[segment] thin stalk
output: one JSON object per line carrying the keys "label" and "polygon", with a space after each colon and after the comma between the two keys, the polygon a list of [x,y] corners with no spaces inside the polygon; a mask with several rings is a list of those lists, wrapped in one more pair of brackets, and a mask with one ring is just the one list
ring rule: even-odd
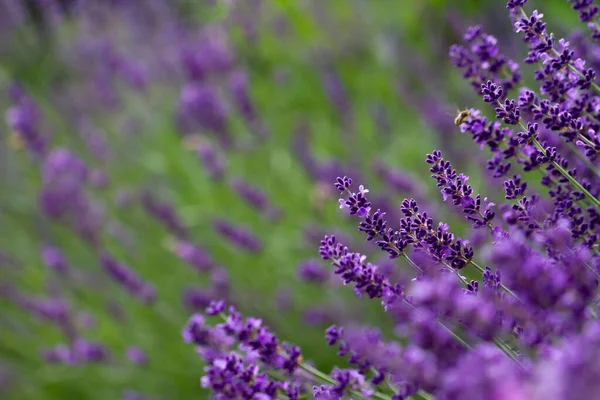
{"label": "thin stalk", "polygon": [[[571,183],[571,185],[584,194],[585,197],[591,202],[593,206],[600,210],[600,200],[597,199],[588,191],[560,165],[553,160],[551,163],[553,167]],[[536,138],[531,141],[538,150],[543,153],[545,150]],[[504,105],[497,99],[496,104],[505,111]],[[526,126],[520,121],[518,123],[525,132],[527,132]]]}
{"label": "thin stalk", "polygon": [[496,338],[492,339],[497,346],[497,347],[501,349],[505,354],[519,366],[519,368],[523,369],[523,367],[515,353],[513,352],[507,344],[500,339]]}
{"label": "thin stalk", "polygon": [[[596,208],[600,210],[600,201],[596,198],[588,191],[574,178],[560,165],[554,161],[552,163],[553,167],[557,169],[576,189],[583,193],[586,197]],[[539,143],[540,142],[536,139],[531,140],[538,150],[543,152],[544,150],[543,146]]]}
{"label": "thin stalk", "polygon": [[[579,71],[578,71],[573,65],[569,64],[567,66],[572,72],[576,73],[579,77],[584,78],[583,74]],[[591,86],[594,90],[600,94],[600,86],[593,82],[592,81]],[[522,7],[520,7],[519,10],[521,14],[525,19],[529,19],[528,15],[526,13]],[[552,47],[551,51],[552,51],[555,56],[560,57],[560,53]]]}

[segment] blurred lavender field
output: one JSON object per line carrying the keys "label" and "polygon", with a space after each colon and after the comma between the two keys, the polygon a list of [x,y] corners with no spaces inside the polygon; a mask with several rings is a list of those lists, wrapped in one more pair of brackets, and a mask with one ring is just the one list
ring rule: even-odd
{"label": "blurred lavender field", "polygon": [[[352,218],[339,210],[335,178],[346,175],[371,189],[372,209],[385,209],[389,221],[399,221],[402,198],[415,197],[422,209],[445,221],[478,250],[491,240],[466,226],[459,210],[441,199],[424,156],[438,148],[457,170],[470,174],[470,184],[496,202],[504,199],[502,183],[485,170],[487,157],[453,122],[458,110],[484,104],[449,61],[448,48],[461,40],[468,25],[478,23],[496,37],[506,56],[521,61],[525,45],[513,31],[504,1],[446,0],[386,2],[359,0],[216,0],[194,1],[0,0],[0,214],[0,399],[208,399],[209,392],[199,388],[204,362],[181,340],[181,330],[192,313],[206,309],[212,299],[224,299],[244,313],[262,318],[280,337],[301,346],[304,355],[326,372],[339,362],[334,348],[327,348],[323,331],[332,324],[373,324],[392,337],[394,328],[378,302],[359,300],[319,257],[319,243],[325,234],[336,234],[341,243],[370,256],[388,276],[403,275],[394,262],[363,238]],[[528,2],[543,9],[558,36],[568,35],[593,67],[600,65],[600,47],[587,48],[587,30],[566,0]],[[531,65],[524,65],[525,83],[534,83]]]}

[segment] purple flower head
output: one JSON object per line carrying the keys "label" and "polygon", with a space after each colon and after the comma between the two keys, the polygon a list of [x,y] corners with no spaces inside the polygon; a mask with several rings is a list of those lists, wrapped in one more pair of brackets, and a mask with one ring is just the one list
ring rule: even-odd
{"label": "purple flower head", "polygon": [[[348,209],[349,215],[356,215],[360,218],[365,218],[369,214],[371,207],[370,208],[371,203],[367,200],[365,194],[370,191],[360,184],[358,193],[350,193],[350,196],[346,199],[339,199],[340,209]],[[351,184],[351,180],[344,180],[344,178],[339,178],[335,185],[339,188]]]}
{"label": "purple flower head", "polygon": [[198,145],[197,149],[197,153],[199,158],[211,179],[219,180],[224,176],[226,164],[224,160],[224,156],[217,152],[219,151],[206,141],[204,141]]}
{"label": "purple flower head", "polygon": [[99,343],[91,342],[79,338],[75,340],[73,346],[73,350],[77,359],[83,362],[90,363],[101,363],[107,361],[109,357],[109,353],[107,347]]}
{"label": "purple flower head", "polygon": [[206,314],[212,316],[217,315],[221,313],[225,310],[225,302],[222,300],[213,300],[208,306],[206,309]]}
{"label": "purple flower head", "polygon": [[437,187],[440,188],[444,200],[451,199],[455,205],[461,207],[466,219],[473,222],[473,227],[477,229],[483,227],[490,226],[495,214],[492,208],[495,204],[488,201],[487,198],[483,199],[483,205],[480,195],[473,197],[473,188],[467,184],[469,177],[462,174],[458,174],[449,161],[444,160],[440,151],[436,150],[431,154],[427,154],[427,163],[433,166],[428,170],[432,173],[431,177],[436,179]]}
{"label": "purple flower head", "polygon": [[38,157],[41,157],[46,151],[48,144],[48,139],[45,134],[41,132],[40,127],[41,117],[41,111],[32,99],[25,94],[22,90],[17,91],[13,91],[12,106],[6,112],[5,119],[8,126],[19,138],[25,145],[28,150]]}
{"label": "purple flower head", "polygon": [[212,290],[206,288],[194,287],[188,287],[183,290],[182,301],[184,305],[188,310],[193,311],[201,311],[205,309],[214,299],[214,294]]}
{"label": "purple flower head", "polygon": [[20,294],[16,294],[14,297],[15,302],[33,315],[38,318],[52,322],[64,328],[70,325],[71,310],[71,306],[63,300],[58,299],[33,298],[24,296]]}
{"label": "purple flower head", "polygon": [[222,72],[225,72],[231,68],[233,60],[232,55],[227,45],[225,33],[221,30],[210,27],[205,30],[199,38],[194,38],[182,47],[181,60],[189,79],[193,81],[203,81],[207,79],[209,75]]}
{"label": "purple flower head", "polygon": [[330,310],[325,308],[321,305],[316,307],[310,307],[302,311],[302,318],[305,324],[309,326],[320,326],[330,324],[335,321],[335,317]]}
{"label": "purple flower head", "polygon": [[275,220],[279,218],[280,212],[273,207],[266,195],[262,190],[245,182],[241,179],[234,178],[230,182],[230,187],[246,202],[270,220]]}
{"label": "purple flower head", "polygon": [[600,395],[597,379],[600,368],[598,360],[598,326],[594,321],[584,328],[580,334],[564,338],[561,342],[549,350],[548,354],[540,360],[534,371],[534,375],[532,379],[532,395],[537,399],[550,398],[554,399],[565,398],[582,400],[590,396],[594,397]]}
{"label": "purple flower head", "polygon": [[126,354],[128,359],[133,363],[139,365],[146,365],[148,362],[148,357],[146,353],[141,349],[137,347],[128,347],[126,350]]}
{"label": "purple flower head", "polygon": [[260,252],[262,249],[262,241],[249,230],[243,227],[234,225],[228,221],[222,218],[218,218],[213,221],[213,227],[220,235],[228,240],[233,244],[247,251],[254,253]]}
{"label": "purple flower head", "polygon": [[351,369],[340,369],[336,367],[332,372],[331,377],[337,382],[329,388],[330,393],[334,394],[342,398],[349,389],[357,391],[364,396],[369,397],[375,392],[365,377],[359,371]]}
{"label": "purple flower head", "polygon": [[204,84],[192,83],[188,83],[181,89],[177,114],[180,128],[184,133],[196,133],[200,130],[208,131],[213,133],[225,148],[229,147],[231,143],[228,118],[228,111],[225,103],[216,87]]}
{"label": "purple flower head", "polygon": [[166,202],[160,202],[152,193],[145,191],[147,192],[142,193],[141,202],[146,212],[162,224],[174,235],[179,239],[185,239],[188,234],[184,224],[180,220],[173,206]]}
{"label": "purple flower head", "polygon": [[527,391],[517,368],[498,348],[489,344],[483,344],[474,349],[461,358],[456,366],[445,373],[442,379],[442,388],[443,398],[450,400],[472,398],[482,398],[493,400],[509,399],[514,400],[524,400],[528,398]]}
{"label": "purple flower head", "polygon": [[344,329],[343,327],[339,327],[335,325],[333,325],[326,329],[325,336],[327,341],[330,346],[337,344],[344,335]]}
{"label": "purple flower head", "polygon": [[242,117],[249,123],[252,123],[256,121],[257,115],[255,107],[249,93],[248,77],[246,71],[240,69],[236,69],[230,75],[228,84],[234,103]]}
{"label": "purple flower head", "polygon": [[211,287],[218,296],[218,297],[222,297],[227,296],[230,290],[230,282],[229,275],[226,269],[222,267],[217,267],[212,269],[210,276]]}
{"label": "purple flower head", "polygon": [[81,338],[76,338],[70,347],[65,345],[58,345],[53,348],[44,350],[41,355],[49,362],[69,365],[95,363],[103,363],[109,360],[109,353],[107,348],[101,344],[87,341]]}
{"label": "purple flower head", "polygon": [[43,183],[39,199],[44,212],[51,217],[58,218],[66,215],[70,213],[81,214],[83,209],[85,209],[87,200],[85,199],[84,186],[87,174],[87,169],[85,164],[82,160],[65,148],[58,148],[50,152],[44,160],[42,167],[42,175]]}
{"label": "purple flower head", "polygon": [[202,248],[187,241],[174,239],[170,246],[178,257],[199,272],[205,272],[211,269],[214,264],[208,253]]}
{"label": "purple flower head", "polygon": [[105,137],[105,133],[96,128],[88,123],[83,123],[81,129],[81,134],[85,142],[88,151],[93,157],[99,161],[104,162],[108,161],[109,153],[109,145]]}
{"label": "purple flower head", "polygon": [[327,270],[322,267],[318,261],[314,260],[307,260],[301,264],[297,270],[297,275],[299,279],[305,282],[308,282],[321,284],[327,281],[329,275]]}
{"label": "purple flower head", "polygon": [[144,304],[152,304],[155,300],[156,296],[155,287],[145,282],[130,268],[124,264],[114,259],[108,253],[102,253],[100,256],[99,261],[105,271],[112,280]]}
{"label": "purple flower head", "polygon": [[74,365],[77,361],[75,355],[72,350],[68,346],[64,345],[58,345],[54,347],[49,349],[44,349],[42,352],[42,357],[48,362],[53,364],[57,364]]}
{"label": "purple flower head", "polygon": [[68,149],[64,148],[55,148],[45,158],[42,168],[42,176],[45,184],[54,184],[63,179],[69,179],[81,183],[85,181],[87,174],[87,167],[83,161]]}
{"label": "purple flower head", "polygon": [[386,301],[391,301],[401,294],[401,289],[396,285],[392,285],[384,275],[378,271],[378,267],[370,263],[366,263],[366,256],[356,253],[350,253],[346,247],[336,241],[335,237],[326,237],[321,242],[319,253],[324,260],[331,260],[332,264],[335,268],[334,273],[339,276],[344,284],[354,283],[354,289],[357,295],[367,294],[371,298],[382,298]]}
{"label": "purple flower head", "polygon": [[50,246],[45,246],[42,250],[42,259],[45,265],[49,268],[61,274],[65,274],[68,272],[69,266],[67,261],[62,253],[57,248]]}
{"label": "purple flower head", "polygon": [[514,9],[522,7],[526,4],[527,0],[509,0],[507,3],[507,8],[510,9]]}
{"label": "purple flower head", "polygon": [[[276,336],[257,318],[244,318],[231,306],[227,315],[223,315],[225,322],[212,326],[208,325],[203,315],[197,314],[191,317],[182,332],[183,339],[187,343],[194,343],[198,348],[198,352],[209,364],[202,379],[203,385],[210,386],[216,382],[211,374],[213,366],[222,372],[228,365],[232,368],[235,364],[241,367],[231,371],[232,375],[242,371],[243,375],[247,374],[242,367],[243,362],[248,362],[255,374],[262,368],[270,368],[284,372],[290,377],[297,369],[299,364],[302,360],[300,349],[296,346],[286,343],[280,343]],[[214,302],[209,308],[210,314],[218,313],[222,314],[224,310],[224,304]],[[239,345],[239,349],[245,354],[245,359],[240,354],[228,351],[236,341]],[[220,389],[213,387],[218,393]]]}
{"label": "purple flower head", "polygon": [[497,38],[484,32],[480,26],[473,26],[468,28],[464,36],[465,46],[458,45],[454,45],[450,47],[449,55],[452,62],[456,67],[462,71],[463,77],[469,81],[474,89],[481,95],[485,85],[485,89],[489,91],[486,96],[490,96],[501,99],[505,92],[496,88],[487,87],[486,82],[491,80],[498,82],[508,90],[512,89],[520,83],[521,75],[517,63],[502,54],[497,46]]}

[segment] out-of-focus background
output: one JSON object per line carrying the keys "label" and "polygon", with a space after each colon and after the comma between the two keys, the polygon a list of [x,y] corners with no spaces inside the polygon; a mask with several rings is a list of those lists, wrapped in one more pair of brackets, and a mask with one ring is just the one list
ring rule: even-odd
{"label": "out-of-focus background", "polygon": [[[349,175],[369,188],[374,202],[396,220],[403,197],[416,197],[434,215],[451,223],[462,218],[440,199],[424,162],[426,153],[440,147],[458,170],[468,173],[479,192],[498,197],[482,170],[485,157],[452,123],[458,109],[480,105],[470,86],[448,62],[448,46],[459,41],[468,26],[477,23],[496,36],[503,51],[518,62],[525,57],[521,41],[514,32],[503,1],[455,0],[404,1],[358,0],[203,0],[98,1],[94,0],[0,0],[0,170],[0,398],[12,399],[206,399],[198,381],[203,367],[193,349],[183,343],[179,331],[194,310],[202,310],[212,298],[224,298],[245,312],[263,318],[282,338],[302,346],[305,356],[327,371],[337,362],[335,352],[327,348],[322,331],[332,323],[371,323],[386,328],[380,305],[358,300],[332,278],[330,268],[318,259],[318,243],[324,234],[337,233],[347,245],[366,253],[394,274],[394,265],[356,234],[355,224],[339,212],[333,181],[337,175]],[[580,23],[566,0],[533,1],[547,14],[549,26],[558,36]]]}

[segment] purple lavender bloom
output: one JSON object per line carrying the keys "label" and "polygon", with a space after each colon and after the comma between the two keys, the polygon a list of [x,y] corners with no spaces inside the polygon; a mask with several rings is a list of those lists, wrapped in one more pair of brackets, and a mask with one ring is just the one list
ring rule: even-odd
{"label": "purple lavender bloom", "polygon": [[156,295],[155,287],[145,282],[128,267],[124,264],[114,259],[108,253],[102,253],[100,256],[99,261],[102,266],[110,278],[117,284],[123,287],[128,292],[144,304],[151,304],[155,301]]}
{"label": "purple lavender bloom", "polygon": [[188,235],[187,230],[184,225],[180,220],[173,206],[166,202],[162,202],[157,199],[149,192],[143,192],[141,199],[142,204],[147,213],[158,220],[162,224],[173,234],[180,239],[185,239]]}
{"label": "purple lavender bloom", "polygon": [[[498,81],[500,85],[505,87],[507,91],[518,85],[521,79],[521,75],[518,69],[518,64],[512,60],[508,59],[505,55],[501,54],[497,46],[497,39],[493,36],[483,32],[481,26],[471,26],[464,35],[464,39],[468,46],[467,48],[459,45],[454,45],[450,47],[450,58],[453,64],[463,72],[463,77],[471,83],[474,89],[480,92],[482,85],[489,80]],[[500,99],[505,92],[499,94]]]}
{"label": "purple lavender bloom", "polygon": [[94,168],[90,170],[88,179],[90,186],[99,189],[104,189],[108,187],[109,183],[109,178],[107,173],[102,169],[98,168]]}
{"label": "purple lavender bloom", "polygon": [[225,309],[226,303],[222,300],[213,300],[206,309],[206,314],[209,315],[217,315],[223,312]]}
{"label": "purple lavender bloom", "polygon": [[261,240],[253,233],[249,230],[240,226],[236,226],[222,218],[213,219],[213,227],[220,235],[228,240],[233,244],[247,251],[254,253],[260,252],[263,246]]}
{"label": "purple lavender bloom", "polygon": [[207,28],[198,38],[194,38],[182,47],[181,58],[183,66],[190,80],[195,81],[204,81],[212,74],[228,71],[232,67],[233,57],[227,45],[225,36],[223,31],[214,29]]}
{"label": "purple lavender bloom", "polygon": [[297,271],[297,275],[300,280],[306,282],[322,284],[328,280],[329,274],[327,270],[322,267],[320,263],[316,260],[308,260],[303,262],[302,262]]}
{"label": "purple lavender bloom", "polygon": [[222,179],[225,173],[226,165],[223,155],[219,153],[217,149],[212,146],[211,144],[206,141],[204,141],[198,145],[196,150],[199,158],[205,169],[209,177],[214,180],[218,180]]}
{"label": "purple lavender bloom", "polygon": [[87,312],[81,312],[76,315],[75,316],[74,321],[77,328],[85,329],[89,329],[94,327],[97,325],[95,319],[91,313]]}
{"label": "purple lavender bloom", "polygon": [[72,350],[68,346],[64,345],[58,345],[54,347],[49,349],[44,349],[42,352],[42,356],[47,362],[55,364],[61,364],[72,365],[76,364],[76,357]]}
{"label": "purple lavender bloom", "polygon": [[205,249],[184,240],[174,240],[173,246],[173,250],[178,257],[199,272],[205,272],[210,270],[214,265],[214,263],[210,256]]}
{"label": "purple lavender bloom", "polygon": [[217,140],[226,148],[230,147],[231,141],[227,117],[228,117],[228,111],[225,103],[216,87],[204,84],[192,83],[187,83],[181,90],[180,94],[178,112],[177,110],[180,129],[185,133],[197,133],[199,129],[209,131],[217,135]]}
{"label": "purple lavender bloom", "polygon": [[96,159],[101,162],[105,162],[108,161],[109,153],[109,146],[103,132],[88,123],[82,123],[81,134],[85,142],[88,152]]}
{"label": "purple lavender bloom", "polygon": [[598,355],[598,336],[599,331],[597,323],[594,321],[584,328],[580,334],[566,337],[554,347],[549,349],[547,356],[542,358],[533,372],[531,396],[536,399],[558,399],[565,398],[580,400],[600,395],[600,391],[597,380],[600,375],[600,367]]}
{"label": "purple lavender bloom", "polygon": [[377,159],[373,163],[373,167],[377,175],[389,186],[397,192],[403,194],[410,193],[417,197],[414,193],[423,194],[423,188],[418,181],[404,172],[387,167],[384,163]]}
{"label": "purple lavender bloom", "polygon": [[[362,396],[369,397],[375,392],[363,375],[359,371],[351,369],[340,369],[336,367],[330,376],[337,382],[329,387],[320,386],[320,394],[315,389],[315,398],[328,398],[328,396],[335,396],[331,398],[334,398],[342,399],[349,389],[359,392]],[[322,397],[324,390],[326,393],[326,397]]]}
{"label": "purple lavender bloom", "polygon": [[[349,190],[353,180],[346,177],[342,178],[338,177],[335,184],[336,188],[349,197],[339,199],[340,207],[348,210],[350,215],[355,215],[364,220],[359,223],[359,231],[367,233],[367,241],[377,239],[375,243],[392,258],[406,257],[405,250],[410,246],[425,253],[434,260],[449,268],[460,269],[470,263],[473,257],[473,249],[465,242],[448,231],[448,226],[440,222],[436,228],[433,223],[433,219],[425,212],[420,212],[417,202],[413,199],[406,199],[402,202],[401,211],[405,216],[400,221],[400,230],[389,227],[385,217],[386,213],[378,209],[371,215],[371,204],[366,196],[367,190],[360,184],[358,194]],[[412,268],[421,273],[421,269],[413,263],[409,262]],[[328,253],[320,253],[323,258],[328,257]],[[322,241],[320,249],[326,250]]]}
{"label": "purple lavender bloom", "polygon": [[413,306],[425,308],[436,312],[459,323],[472,333],[482,338],[489,340],[502,333],[502,326],[499,319],[495,298],[488,302],[481,296],[472,296],[477,294],[478,281],[474,281],[465,289],[459,285],[459,281],[451,274],[444,273],[435,278],[422,279],[415,282],[407,291]]}
{"label": "purple lavender bloom", "polygon": [[[260,369],[272,369],[284,372],[290,377],[303,359],[298,347],[287,343],[280,343],[276,336],[266,327],[262,325],[262,320],[250,317],[245,320],[233,307],[229,307],[228,313],[225,317],[225,322],[213,326],[207,325],[205,317],[200,314],[196,314],[191,317],[182,331],[183,340],[187,343],[193,343],[198,347],[197,351],[208,363],[202,382],[203,387],[209,387],[218,394],[223,390],[242,390],[246,393],[256,393],[256,386],[237,385],[239,388],[224,388],[222,384],[231,379],[237,381],[240,371],[245,376],[248,372],[245,366],[247,362],[254,378]],[[212,303],[208,310],[209,314],[214,314],[218,311],[222,312],[225,306],[220,303]],[[242,354],[231,351],[232,347],[236,342],[240,344]],[[221,375],[229,368],[227,376]],[[244,381],[249,383],[253,379]],[[261,384],[261,390],[265,388]]]}
{"label": "purple lavender bloom", "polygon": [[69,266],[67,261],[62,253],[57,248],[50,246],[45,246],[42,250],[42,258],[45,265],[49,268],[53,270],[62,275],[66,274],[69,270]]}
{"label": "purple lavender bloom", "polygon": [[448,370],[443,377],[443,387],[440,394],[443,399],[453,400],[475,398],[495,400],[524,400],[529,398],[523,380],[514,364],[497,348],[489,344],[482,344],[464,355],[455,367]]}
{"label": "purple lavender bloom", "polygon": [[107,348],[103,345],[99,343],[91,342],[85,340],[77,337],[73,345],[73,351],[78,361],[88,363],[101,363],[106,361],[109,357],[109,353]]}
{"label": "purple lavender bloom", "polygon": [[23,90],[17,88],[11,91],[13,105],[6,111],[5,120],[10,129],[14,131],[25,144],[28,150],[40,158],[45,153],[48,145],[48,139],[45,134],[41,132],[40,128],[41,116],[41,111],[30,97],[27,96]]}
{"label": "purple lavender bloom", "polygon": [[587,23],[592,33],[592,37],[595,39],[600,39],[600,30],[598,26],[598,21],[597,16],[600,10],[600,9],[597,5],[593,4],[593,0],[567,0],[571,3],[573,3],[572,8],[578,12],[580,20],[585,23]]}
{"label": "purple lavender bloom", "polygon": [[55,299],[33,298],[27,297],[17,294],[15,298],[14,297],[15,302],[35,316],[42,319],[55,323],[60,326],[63,327],[69,324],[71,313],[71,308],[69,304],[60,299]]}
{"label": "purple lavender bloom", "polygon": [[327,341],[330,346],[337,344],[344,335],[344,329],[343,327],[339,327],[335,325],[333,325],[328,328],[327,328],[325,337]]}
{"label": "purple lavender bloom", "polygon": [[126,350],[126,354],[128,359],[133,363],[139,365],[146,365],[148,362],[148,357],[146,353],[141,349],[137,347],[128,347]]}
{"label": "purple lavender bloom", "polygon": [[277,219],[281,216],[281,213],[272,206],[264,192],[258,188],[245,182],[242,179],[234,178],[230,180],[230,186],[242,199],[255,208],[262,214],[270,220],[273,221]]}
{"label": "purple lavender bloom", "polygon": [[205,369],[205,374],[201,379],[201,387],[210,389],[224,399],[244,398],[262,400],[272,399],[276,394],[278,387],[276,381],[270,379],[266,374],[262,373],[257,365],[251,362],[246,362],[241,356],[234,352],[232,352],[212,361]]}
{"label": "purple lavender bloom", "polygon": [[213,291],[205,288],[195,287],[189,287],[184,289],[183,294],[183,303],[186,308],[190,311],[196,312],[201,311],[205,309],[209,306],[215,297]]}
{"label": "purple lavender bloom", "polygon": [[90,342],[80,338],[76,338],[71,347],[64,345],[58,345],[52,348],[43,350],[42,355],[45,360],[50,363],[72,365],[78,364],[99,363],[103,363],[107,361],[109,357],[108,349],[100,343]]}
{"label": "purple lavender bloom", "polygon": [[63,216],[70,212],[76,211],[84,207],[86,202],[83,187],[87,174],[87,168],[85,164],[82,160],[65,148],[59,148],[51,151],[46,157],[42,166],[42,174],[43,184],[40,196],[40,201],[42,208],[46,214],[54,218],[58,218]]}
{"label": "purple lavender bloom", "polygon": [[331,260],[332,264],[335,268],[334,273],[340,276],[344,284],[354,283],[354,288],[357,295],[366,294],[371,298],[383,298],[387,301],[393,301],[397,297],[402,295],[402,291],[399,285],[392,285],[384,275],[378,272],[378,267],[370,263],[366,263],[366,256],[356,253],[349,252],[348,248],[337,242],[335,237],[330,237],[326,236],[321,242],[319,253],[323,260]]}
{"label": "purple lavender bloom", "polygon": [[444,201],[450,198],[456,206],[460,206],[467,220],[472,221],[474,228],[489,227],[496,213],[491,208],[496,204],[489,202],[486,197],[483,199],[484,207],[482,210],[482,201],[479,193],[474,199],[472,186],[467,184],[468,176],[462,174],[458,174],[449,161],[443,160],[441,151],[437,150],[427,156],[427,163],[433,166],[428,170],[432,173],[431,177],[437,180],[437,187],[441,189],[442,196]]}
{"label": "purple lavender bloom", "polygon": [[247,72],[241,69],[236,69],[230,74],[228,85],[234,102],[239,112],[249,125],[257,121],[257,113],[249,92]]}
{"label": "purple lavender bloom", "polygon": [[330,324],[336,319],[333,314],[327,310],[323,309],[323,306],[319,306],[317,307],[312,307],[307,309],[302,312],[302,316],[304,323],[310,326],[320,326]]}
{"label": "purple lavender bloom", "polygon": [[230,289],[230,282],[229,275],[226,269],[222,267],[216,267],[211,270],[210,277],[210,281],[211,287],[215,294],[215,297],[221,298],[225,298],[228,296]]}

